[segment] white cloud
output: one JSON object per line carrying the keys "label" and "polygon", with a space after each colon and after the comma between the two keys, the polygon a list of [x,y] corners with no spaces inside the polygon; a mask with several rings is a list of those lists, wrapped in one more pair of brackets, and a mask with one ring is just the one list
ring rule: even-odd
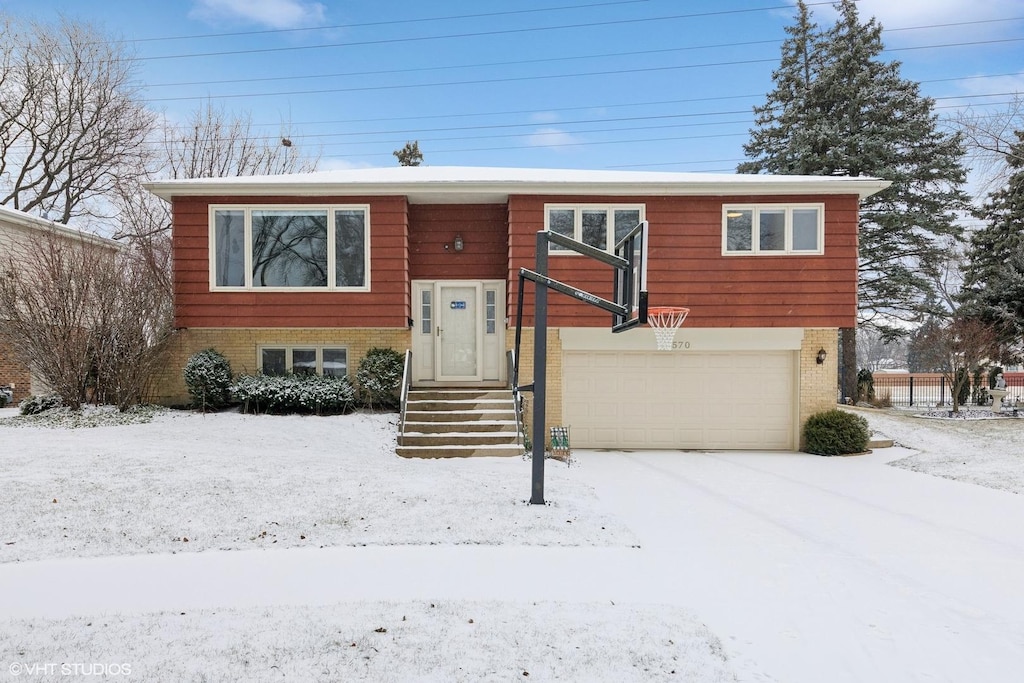
{"label": "white cloud", "polygon": [[555,112],[549,111],[547,112],[535,112],[530,115],[530,120],[537,123],[556,123],[561,117]]}
{"label": "white cloud", "polygon": [[1024,9],[1024,0],[859,0],[857,4],[859,13],[862,18],[876,17],[887,28],[895,28],[930,25],[945,23],[966,22],[1016,16]]}
{"label": "white cloud", "polygon": [[527,144],[532,147],[539,147],[552,148],[558,150],[571,145],[577,144],[583,140],[568,132],[557,128],[549,127],[539,129],[527,138]]}
{"label": "white cloud", "polygon": [[311,2],[307,0],[195,0],[195,4],[188,17],[211,23],[217,23],[225,21],[237,21],[264,26],[275,29],[295,28],[322,24],[325,19],[325,6],[318,2]]}

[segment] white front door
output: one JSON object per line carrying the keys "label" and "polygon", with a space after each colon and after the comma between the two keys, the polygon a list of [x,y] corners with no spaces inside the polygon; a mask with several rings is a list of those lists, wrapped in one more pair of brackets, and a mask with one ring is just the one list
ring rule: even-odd
{"label": "white front door", "polygon": [[480,323],[480,301],[483,287],[480,283],[437,283],[437,324],[435,346],[435,365],[438,381],[478,381],[482,379],[479,352],[482,346],[482,327]]}
{"label": "white front door", "polygon": [[413,288],[413,381],[448,383],[499,382],[504,378],[504,281],[414,281]]}

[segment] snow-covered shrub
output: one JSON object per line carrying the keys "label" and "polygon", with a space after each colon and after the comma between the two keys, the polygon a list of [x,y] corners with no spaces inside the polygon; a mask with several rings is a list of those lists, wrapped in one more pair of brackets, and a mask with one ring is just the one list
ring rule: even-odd
{"label": "snow-covered shrub", "polygon": [[232,379],[230,363],[222,354],[211,348],[196,353],[190,357],[183,370],[184,380],[189,392],[193,407],[203,411],[222,408],[230,403],[231,395],[230,391]]}
{"label": "snow-covered shrub", "polygon": [[370,407],[385,408],[396,408],[399,404],[404,365],[404,354],[389,348],[370,348],[360,362],[356,376],[359,389],[359,397],[362,403]]}
{"label": "snow-covered shrub", "polygon": [[19,404],[19,411],[21,415],[35,415],[64,405],[60,396],[55,394],[37,396],[33,395],[22,400]]}
{"label": "snow-covered shrub", "polygon": [[867,420],[861,416],[835,409],[812,415],[804,425],[804,451],[809,453],[830,456],[866,452],[870,437],[870,432]]}
{"label": "snow-covered shrub", "polygon": [[298,413],[322,415],[347,413],[354,407],[355,391],[348,378],[312,375],[289,375],[283,376],[241,375],[231,387],[231,392],[235,400],[241,404],[243,412],[258,413]]}

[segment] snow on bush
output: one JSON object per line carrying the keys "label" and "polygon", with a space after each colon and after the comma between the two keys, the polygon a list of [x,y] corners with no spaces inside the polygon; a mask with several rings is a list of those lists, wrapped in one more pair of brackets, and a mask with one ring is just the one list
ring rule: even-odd
{"label": "snow on bush", "polygon": [[360,400],[369,407],[394,408],[398,406],[400,401],[399,392],[402,382],[404,366],[404,355],[390,348],[370,348],[360,362],[356,376],[359,389]]}
{"label": "snow on bush", "polygon": [[301,413],[321,415],[348,413],[354,408],[355,391],[347,376],[337,377],[313,375],[291,375],[283,376],[250,375],[239,377],[230,389],[234,399],[242,405],[243,412],[258,413]]}
{"label": "snow on bush", "polygon": [[211,348],[198,352],[190,357],[183,370],[184,380],[189,392],[193,407],[203,411],[222,408],[229,404],[231,397],[230,390],[232,379],[230,363],[223,355]]}
{"label": "snow on bush", "polygon": [[804,426],[805,452],[827,456],[866,452],[870,437],[870,432],[867,420],[861,416],[835,409],[811,415]]}
{"label": "snow on bush", "polygon": [[21,415],[36,415],[52,409],[62,407],[63,402],[60,396],[55,394],[37,396],[33,395],[26,398],[19,403],[19,411]]}

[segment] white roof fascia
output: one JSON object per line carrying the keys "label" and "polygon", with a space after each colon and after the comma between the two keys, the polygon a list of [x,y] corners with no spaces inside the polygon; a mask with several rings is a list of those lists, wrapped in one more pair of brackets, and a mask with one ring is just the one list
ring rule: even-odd
{"label": "white roof fascia", "polygon": [[630,196],[827,195],[856,195],[862,199],[888,187],[891,182],[872,177],[737,175],[525,169],[440,167],[415,167],[398,174],[398,168],[353,170],[288,175],[156,181],[144,184],[148,190],[166,200],[179,196],[250,196],[273,195],[299,196],[407,196],[412,203],[476,203],[505,202],[510,195],[607,195]]}

